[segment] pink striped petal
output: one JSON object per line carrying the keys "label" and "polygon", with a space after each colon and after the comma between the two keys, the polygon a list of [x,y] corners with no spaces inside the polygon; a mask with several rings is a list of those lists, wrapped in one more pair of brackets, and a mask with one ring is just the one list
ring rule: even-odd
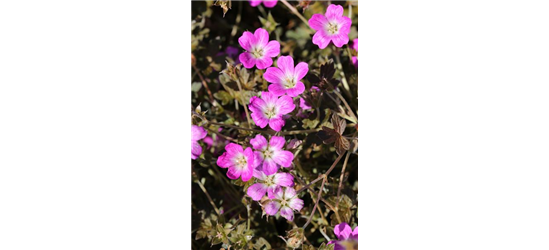
{"label": "pink striped petal", "polygon": [[271,148],[278,150],[282,149],[285,143],[285,141],[284,137],[280,136],[272,136],[269,142],[270,149]]}
{"label": "pink striped petal", "polygon": [[277,173],[274,177],[273,182],[277,184],[278,185],[286,187],[293,187],[294,185],[294,178],[291,174],[287,173]]}
{"label": "pink striped petal", "polygon": [[268,144],[268,142],[266,138],[263,135],[259,134],[254,138],[250,140],[250,144],[252,144],[253,148],[257,150],[265,150]]}
{"label": "pink striped petal", "polygon": [[277,63],[277,67],[280,68],[284,75],[293,75],[294,69],[294,61],[292,57],[290,56],[280,56],[278,59]]}
{"label": "pink striped petal", "polygon": [[260,59],[256,59],[256,67],[259,69],[265,69],[269,67],[273,64],[273,61],[271,57],[265,56],[264,57]]}
{"label": "pink striped petal", "polygon": [[292,209],[299,211],[303,208],[304,204],[303,200],[300,199],[296,197],[292,199],[291,199],[288,204]]}
{"label": "pink striped petal", "polygon": [[266,193],[267,191],[267,186],[262,183],[257,183],[250,186],[247,191],[248,196],[249,196],[254,200],[256,201],[261,200]]}
{"label": "pink striped petal", "polygon": [[308,72],[308,64],[304,62],[301,62],[297,64],[294,71],[294,74],[298,81],[304,78]]}
{"label": "pink striped petal", "polygon": [[289,151],[281,150],[277,152],[273,158],[277,164],[279,164],[284,167],[290,167],[294,158],[294,155]]}
{"label": "pink striped petal", "polygon": [[250,5],[253,7],[255,7],[262,3],[262,1],[260,0],[250,0]]}
{"label": "pink striped petal", "polygon": [[263,76],[266,81],[271,83],[276,84],[281,83],[282,81],[285,77],[284,73],[278,68],[274,67],[271,67],[267,69]]}
{"label": "pink striped petal", "polygon": [[281,115],[287,114],[291,112],[295,109],[295,105],[292,98],[289,96],[281,96],[275,103],[278,108],[279,114],[283,114]]}
{"label": "pink striped petal", "polygon": [[286,90],[287,95],[291,97],[295,97],[303,93],[305,89],[303,82],[299,81],[301,82],[297,82],[295,86],[292,88]]}
{"label": "pink striped petal", "polygon": [[308,22],[311,28],[318,31],[319,30],[323,30],[328,21],[324,15],[320,14],[313,14],[313,15],[309,20]]}
{"label": "pink striped petal", "polygon": [[349,42],[349,40],[348,33],[342,33],[335,35],[331,37],[332,42],[333,42],[336,47],[341,47]]}
{"label": "pink striped petal", "polygon": [[279,83],[272,83],[274,84],[270,84],[268,88],[269,92],[270,92],[277,96],[281,96],[285,94],[286,93],[286,89]]}
{"label": "pink striped petal", "polygon": [[351,235],[351,239],[352,237],[353,239],[358,240],[358,226],[356,226]]}
{"label": "pink striped petal", "polygon": [[325,13],[325,15],[327,18],[328,19],[335,19],[342,16],[344,11],[342,6],[340,5],[338,5],[330,4],[327,9]]}
{"label": "pink striped petal", "polygon": [[276,6],[278,0],[263,0],[263,5],[267,8],[274,8],[272,7]]}
{"label": "pink striped petal", "polygon": [[334,227],[334,233],[338,238],[340,240],[344,240],[348,239],[352,232],[352,230],[350,226],[345,222],[339,224]]}
{"label": "pink striped petal", "polygon": [[265,213],[272,216],[272,215],[276,215],[280,207],[280,203],[279,203],[275,201],[271,201],[265,205],[264,208]]}
{"label": "pink striped petal", "polygon": [[312,42],[314,43],[312,44],[318,45],[320,49],[323,49],[327,47],[330,42],[330,38],[322,31],[317,31],[313,37]]}
{"label": "pink striped petal", "polygon": [[256,44],[256,39],[252,33],[246,30],[238,40],[239,43],[242,48],[248,51],[252,49],[252,46]]}
{"label": "pink striped petal", "polygon": [[277,131],[277,132],[281,130],[281,128],[285,125],[285,121],[281,118],[271,118],[269,121],[269,125],[273,130]]}
{"label": "pink striped petal", "polygon": [[282,207],[284,208],[280,209],[280,215],[290,221],[293,221],[294,215],[294,213],[292,209],[288,207]]}
{"label": "pink striped petal", "polygon": [[264,48],[265,57],[266,56],[271,57],[275,57],[279,55],[280,53],[280,43],[277,41],[274,40],[269,42],[268,43]]}
{"label": "pink striped petal", "polygon": [[263,162],[263,164],[262,169],[265,175],[271,175],[275,174],[278,170],[278,166],[277,165],[273,159],[265,159]]}
{"label": "pink striped petal", "polygon": [[200,156],[202,152],[202,148],[198,142],[194,141],[193,140],[191,147],[191,159],[195,160]]}
{"label": "pink striped petal", "polygon": [[269,34],[266,30],[262,28],[258,28],[253,34],[256,40],[256,45],[258,46],[265,47],[267,44],[269,40]]}
{"label": "pink striped petal", "polygon": [[228,169],[227,173],[227,177],[231,179],[238,179],[242,173],[242,170],[235,167],[232,167]]}
{"label": "pink striped petal", "polygon": [[269,124],[269,120],[263,113],[259,112],[253,112],[250,116],[257,126],[264,128]]}
{"label": "pink striped petal", "polygon": [[249,69],[254,67],[256,63],[256,59],[248,52],[244,52],[240,54],[239,57],[240,62],[242,63],[244,67]]}

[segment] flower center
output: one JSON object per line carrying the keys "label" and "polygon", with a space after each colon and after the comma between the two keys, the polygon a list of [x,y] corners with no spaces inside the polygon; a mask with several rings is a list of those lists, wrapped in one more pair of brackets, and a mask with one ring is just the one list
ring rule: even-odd
{"label": "flower center", "polygon": [[274,106],[270,106],[272,107],[267,107],[267,108],[264,113],[269,119],[275,117],[276,115],[276,107]]}
{"label": "flower center", "polygon": [[259,59],[257,58],[262,58],[264,54],[264,50],[261,48],[255,48],[251,51],[251,55],[252,54],[254,58]]}
{"label": "flower center", "polygon": [[265,184],[268,186],[271,186],[275,184],[274,181],[274,175],[270,175],[272,176],[268,176],[265,180]]}
{"label": "flower center", "polygon": [[287,88],[291,88],[295,87],[296,83],[295,79],[289,77],[284,80],[284,87]]}
{"label": "flower center", "polygon": [[240,168],[245,168],[247,165],[247,161],[245,156],[239,156],[236,160],[236,165]]}
{"label": "flower center", "polygon": [[326,29],[327,31],[330,35],[334,35],[334,34],[338,33],[339,29],[339,26],[337,24],[333,23],[331,23],[329,22]]}

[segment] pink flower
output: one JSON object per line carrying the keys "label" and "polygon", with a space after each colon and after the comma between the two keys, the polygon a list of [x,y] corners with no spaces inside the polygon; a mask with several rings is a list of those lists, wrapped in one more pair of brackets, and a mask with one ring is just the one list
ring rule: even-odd
{"label": "pink flower", "polygon": [[329,244],[335,244],[334,246],[334,250],[338,250],[355,249],[358,247],[358,226],[353,230],[351,230],[351,227],[346,223],[344,222],[339,224],[334,227],[334,233],[338,238],[338,240],[333,240],[328,243]]}
{"label": "pink flower", "polygon": [[278,58],[277,65],[279,67],[272,67],[268,68],[264,74],[264,78],[269,82],[272,83],[268,88],[269,92],[276,94],[278,96],[282,95],[287,94],[292,97],[294,97],[300,94],[305,90],[305,86],[300,80],[304,78],[308,71],[308,64],[304,62],[300,62],[294,67],[294,59],[290,56],[281,56]]}
{"label": "pink flower", "polygon": [[325,15],[319,14],[314,14],[309,20],[309,24],[311,28],[317,31],[313,37],[313,44],[318,45],[320,49],[326,48],[331,40],[336,47],[341,47],[349,42],[349,38],[348,36],[352,22],[350,18],[343,16],[343,6],[331,4],[327,9]]}
{"label": "pink flower", "polygon": [[254,155],[252,149],[248,147],[244,151],[242,146],[234,143],[229,143],[225,148],[226,152],[225,152],[218,158],[217,163],[220,167],[225,168],[229,168],[227,172],[228,178],[233,179],[237,179],[241,176],[244,182],[250,180],[253,174],[254,164]]}
{"label": "pink flower", "polygon": [[261,3],[263,3],[264,6],[268,8],[272,8],[276,5],[278,0],[251,0],[250,3],[251,6],[254,7],[258,6]]}
{"label": "pink flower", "polygon": [[200,156],[202,152],[202,146],[197,142],[205,137],[206,137],[207,133],[205,129],[199,126],[193,125],[191,127],[191,159],[195,160],[196,159]]}
{"label": "pink flower", "polygon": [[[357,38],[353,40],[353,43],[352,48],[356,51],[358,52],[358,38]],[[356,68],[358,68],[358,57],[356,56],[352,56],[352,60],[353,64],[355,67]]]}
{"label": "pink flower", "polygon": [[293,188],[287,187],[285,188],[279,188],[275,190],[274,194],[274,198],[263,202],[262,205],[265,214],[273,216],[277,214],[280,210],[280,215],[290,221],[292,221],[294,217],[294,210],[299,212],[303,207],[303,201],[297,197],[296,192]]}
{"label": "pink flower", "polygon": [[278,136],[272,136],[269,143],[263,135],[258,134],[255,138],[250,140],[250,142],[255,150],[254,153],[255,158],[254,159],[255,164],[260,167],[259,170],[263,171],[267,175],[271,175],[277,172],[280,166],[286,167],[290,167],[292,163],[294,156],[290,151],[282,150],[285,143],[284,137]]}
{"label": "pink flower", "polygon": [[256,125],[264,129],[268,124],[272,129],[279,132],[284,125],[286,121],[281,116],[287,114],[294,110],[295,106],[291,97],[285,96],[277,97],[276,95],[269,92],[261,92],[261,98],[254,96],[250,99],[250,103],[249,108],[252,112],[251,116]]}
{"label": "pink flower", "polygon": [[239,55],[239,60],[243,63],[244,67],[248,68],[252,68],[256,65],[258,69],[264,69],[272,65],[273,61],[272,61],[271,57],[276,57],[280,52],[280,45],[278,41],[269,41],[269,35],[267,31],[262,28],[258,28],[253,34],[249,31],[245,31],[238,41],[242,48],[247,50]]}
{"label": "pink flower", "polygon": [[253,200],[259,201],[264,197],[266,193],[270,199],[274,199],[274,192],[282,186],[287,187],[294,187],[294,178],[291,174],[287,173],[277,173],[273,175],[269,176],[265,175],[262,171],[254,170],[253,176],[257,178],[257,183],[253,184],[248,188],[247,193]]}

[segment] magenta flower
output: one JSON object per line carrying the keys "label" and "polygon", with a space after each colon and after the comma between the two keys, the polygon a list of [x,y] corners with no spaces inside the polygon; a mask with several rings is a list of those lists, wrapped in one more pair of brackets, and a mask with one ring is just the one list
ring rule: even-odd
{"label": "magenta flower", "polygon": [[249,108],[252,112],[251,116],[256,125],[264,129],[268,124],[273,130],[278,131],[285,125],[285,121],[281,116],[287,114],[294,110],[295,106],[291,97],[285,96],[277,97],[276,95],[269,92],[262,92],[260,98],[253,96],[250,100]]}
{"label": "magenta flower", "polygon": [[344,222],[339,224],[334,227],[334,233],[338,238],[338,240],[333,240],[328,243],[329,244],[335,244],[334,246],[334,250],[338,250],[355,249],[358,247],[358,226],[353,230],[351,230],[351,227],[346,223]]}
{"label": "magenta flower", "polygon": [[279,96],[286,94],[292,97],[294,97],[300,94],[305,90],[305,86],[300,80],[304,78],[308,71],[308,63],[303,62],[298,63],[294,69],[294,59],[290,56],[281,56],[278,58],[277,65],[279,67],[272,67],[268,68],[264,74],[264,78],[269,82],[272,83],[268,88],[269,92],[271,92]]}
{"label": "magenta flower", "polygon": [[246,50],[246,51],[240,54],[239,59],[243,64],[247,68],[252,68],[256,65],[258,69],[264,69],[272,65],[273,61],[272,61],[271,57],[276,57],[280,52],[280,43],[277,41],[269,41],[269,35],[267,31],[262,28],[258,28],[253,34],[249,31],[245,31],[238,41],[242,48]]}
{"label": "magenta flower", "polygon": [[[353,43],[352,48],[356,51],[358,52],[358,38],[357,38],[353,40]],[[358,68],[358,57],[356,56],[352,56],[352,62],[355,67]]]}
{"label": "magenta flower", "polygon": [[251,6],[254,7],[258,6],[261,3],[263,3],[264,6],[268,8],[272,8],[276,5],[278,0],[251,0],[250,3]]}
{"label": "magenta flower", "polygon": [[326,48],[330,42],[333,42],[336,47],[341,47],[349,42],[349,38],[348,36],[352,22],[350,18],[343,16],[343,6],[331,4],[327,9],[325,15],[319,14],[314,14],[309,20],[309,24],[311,28],[317,31],[313,37],[313,44],[319,45],[320,50]]}
{"label": "magenta flower", "polygon": [[281,186],[286,187],[294,187],[294,178],[291,174],[287,173],[277,173],[273,175],[267,176],[263,172],[258,170],[254,170],[253,176],[258,179],[257,183],[252,185],[248,188],[247,193],[253,200],[258,201],[262,199],[265,195],[267,193],[269,199],[275,198],[274,194],[277,189],[280,189]]}
{"label": "magenta flower", "polygon": [[193,125],[191,127],[191,159],[195,160],[201,155],[202,151],[202,146],[197,142],[205,137],[206,137],[207,133],[205,129],[199,126]]}
{"label": "magenta flower", "polygon": [[296,192],[293,188],[287,187],[285,188],[277,188],[274,193],[274,198],[264,201],[261,205],[263,206],[265,214],[273,216],[277,214],[280,209],[280,215],[290,221],[292,221],[294,217],[294,210],[299,212],[303,207],[303,201],[297,197]]}
{"label": "magenta flower", "polygon": [[264,171],[264,174],[269,175],[275,174],[281,166],[286,167],[290,167],[292,163],[294,156],[290,151],[282,150],[285,143],[284,137],[278,136],[272,136],[269,143],[263,135],[258,134],[255,138],[250,140],[250,142],[254,149],[254,162],[256,166],[259,166],[258,170]]}
{"label": "magenta flower", "polygon": [[233,179],[237,179],[242,176],[242,181],[246,182],[246,181],[250,180],[253,174],[254,164],[254,155],[252,149],[248,147],[244,151],[242,146],[234,143],[229,143],[225,148],[226,152],[225,152],[218,158],[217,163],[220,167],[225,168],[229,168],[227,172],[228,178]]}

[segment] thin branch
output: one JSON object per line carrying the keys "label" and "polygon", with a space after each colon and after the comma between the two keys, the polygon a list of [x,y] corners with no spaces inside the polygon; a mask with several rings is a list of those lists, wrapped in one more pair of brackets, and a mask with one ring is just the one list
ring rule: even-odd
{"label": "thin branch", "polygon": [[325,231],[321,228],[319,228],[320,233],[323,235],[328,242],[331,241],[331,238],[326,235]]}
{"label": "thin branch", "polygon": [[301,130],[287,131],[283,131],[278,134],[282,136],[286,135],[290,135],[301,134],[308,133],[317,132],[321,130],[321,128],[316,128],[318,129]]}
{"label": "thin branch", "polygon": [[310,28],[309,24],[306,18],[300,13],[298,11],[295,7],[290,4],[285,0],[281,0],[281,2],[285,5],[296,15]]}
{"label": "thin branch", "polygon": [[211,198],[211,197],[201,182],[197,179],[195,181],[206,195],[210,203],[214,209],[214,210],[219,217],[221,215],[218,208],[217,207]]}
{"label": "thin branch", "polygon": [[228,124],[213,122],[210,121],[209,124],[220,126],[228,127],[240,130],[244,130],[249,131],[266,134],[272,134],[267,131],[263,131],[255,129],[248,128],[236,126]]}
{"label": "thin branch", "polygon": [[313,184],[318,181],[324,177],[327,177],[344,155],[345,154],[342,154],[338,156],[338,157],[334,162],[330,168],[325,172],[327,173],[322,174],[310,183],[304,187],[299,189],[296,193],[298,193],[309,187],[312,183]]}
{"label": "thin branch", "polygon": [[324,176],[323,181],[321,185],[321,187],[318,193],[317,199],[314,206],[310,216],[307,221],[304,225],[303,228],[305,229],[308,225],[312,219],[313,217],[319,202],[321,198],[323,189],[326,181],[327,180],[326,176]]}
{"label": "thin branch", "polygon": [[230,137],[224,135],[214,130],[207,128],[207,130],[217,135],[218,136],[222,137],[223,139],[228,140],[235,143],[240,144],[242,143]]}
{"label": "thin branch", "polygon": [[358,118],[357,117],[354,113],[353,111],[345,99],[339,92],[335,91],[334,92],[339,99],[343,102],[345,106],[350,112],[350,113],[356,121],[357,122],[358,122]]}
{"label": "thin branch", "polygon": [[197,65],[192,65],[192,66],[197,73],[199,77],[200,78],[202,83],[208,94],[210,101],[213,105],[216,105],[217,103],[213,97],[213,96],[207,84],[207,83],[197,67],[195,66]]}
{"label": "thin branch", "polygon": [[242,81],[239,74],[239,81],[236,81],[237,85],[239,89],[240,95],[240,101],[242,104],[242,105],[244,108],[246,115],[248,128],[251,128],[250,115],[248,110],[247,105],[244,104],[243,94],[242,88],[240,82],[241,81]]}
{"label": "thin branch", "polygon": [[336,209],[338,209],[338,207],[340,200],[340,196],[342,187],[343,179],[345,171],[351,151],[348,151],[346,155],[346,157],[343,164],[342,170],[340,175],[340,179],[337,194],[336,205]]}

